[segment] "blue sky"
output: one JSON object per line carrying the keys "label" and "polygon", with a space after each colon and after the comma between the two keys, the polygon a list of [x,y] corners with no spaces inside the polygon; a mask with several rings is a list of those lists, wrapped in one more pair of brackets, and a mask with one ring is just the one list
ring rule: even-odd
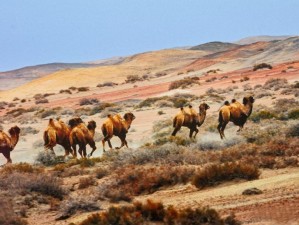
{"label": "blue sky", "polygon": [[212,0],[208,1],[196,0],[76,0],[0,0],[0,71],[4,71],[32,65],[56,62],[83,62],[118,56],[123,56],[153,50],[182,46],[188,46],[213,41],[234,41],[248,36],[263,35],[298,35],[299,7],[299,0]]}

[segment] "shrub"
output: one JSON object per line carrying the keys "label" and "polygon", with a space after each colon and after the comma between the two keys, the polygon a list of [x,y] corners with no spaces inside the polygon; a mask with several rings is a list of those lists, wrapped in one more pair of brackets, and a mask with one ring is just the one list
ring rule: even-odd
{"label": "shrub", "polygon": [[60,90],[59,93],[61,93],[72,94],[72,93],[70,89],[66,89],[64,90]]}
{"label": "shrub", "polygon": [[166,113],[165,112],[161,110],[157,112],[158,115],[162,115]]}
{"label": "shrub", "polygon": [[35,104],[42,104],[49,103],[48,99],[42,98],[38,99],[35,101]]}
{"label": "shrub", "polygon": [[90,90],[89,87],[81,87],[77,88],[78,92],[85,92]]}
{"label": "shrub", "polygon": [[212,82],[218,79],[216,77],[212,77],[204,81],[207,82]]}
{"label": "shrub", "polygon": [[97,210],[101,209],[100,208],[95,200],[92,198],[84,196],[85,197],[74,198],[70,198],[64,202],[63,203],[60,208],[61,215],[56,219],[59,220],[63,220],[68,218],[75,214],[77,212],[89,212]]}
{"label": "shrub", "polygon": [[272,69],[272,66],[269,64],[265,63],[261,63],[256,65],[254,65],[253,70],[253,71],[257,71],[257,70],[265,68]]}
{"label": "shrub", "polygon": [[299,135],[299,123],[298,123],[294,125],[293,125],[289,128],[288,129],[286,133],[286,136],[289,137],[298,137]]}
{"label": "shrub", "polygon": [[118,85],[117,83],[111,82],[108,81],[108,82],[101,83],[96,86],[98,87],[112,87]]}
{"label": "shrub", "polygon": [[79,179],[79,184],[78,188],[81,189],[82,189],[86,188],[95,184],[95,179],[93,177],[89,176],[87,177],[83,177]]}
{"label": "shrub", "polygon": [[255,122],[258,122],[263,119],[267,119],[278,118],[278,115],[270,111],[266,110],[260,110],[262,111],[252,113],[252,115],[248,118],[251,120]]}
{"label": "shrub", "polygon": [[299,107],[298,109],[294,109],[289,111],[288,114],[288,118],[291,119],[299,119]]}
{"label": "shrub", "polygon": [[21,131],[20,135],[22,136],[26,136],[28,134],[38,134],[39,132],[40,131],[34,128],[29,126],[30,127],[21,127]]}
{"label": "shrub", "polygon": [[139,195],[143,193],[152,193],[156,191],[163,186],[169,186],[174,185],[180,183],[184,183],[188,182],[190,178],[194,171],[194,169],[186,167],[175,167],[168,165],[158,167],[156,166],[147,167],[139,166],[129,166],[116,170],[114,177],[110,179],[112,183],[100,185],[99,189],[102,197],[106,197],[113,200],[117,200],[122,199],[121,197],[125,193],[126,195],[124,200],[129,199],[133,196]]}
{"label": "shrub", "polygon": [[85,98],[82,99],[81,98],[79,104],[80,106],[85,105],[90,105],[99,103],[98,99],[94,98],[91,99]]}
{"label": "shrub", "polygon": [[45,118],[53,115],[56,115],[56,111],[52,109],[48,109],[48,110],[43,111],[40,116],[41,118]]}
{"label": "shrub", "polygon": [[12,115],[13,117],[17,117],[27,112],[27,110],[23,108],[19,108],[11,110],[6,113],[8,115]]}
{"label": "shrub", "polygon": [[59,163],[57,158],[56,157],[54,153],[53,155],[53,153],[49,151],[43,151],[45,150],[41,151],[37,154],[35,161],[36,163],[41,164],[46,166],[57,165],[55,164]]}
{"label": "shrub", "polygon": [[192,184],[199,188],[203,188],[209,186],[213,186],[221,182],[227,181],[239,178],[242,179],[251,180],[256,179],[259,177],[260,173],[257,167],[251,164],[243,162],[238,163],[234,162],[230,163],[218,164],[213,164],[209,165],[204,168],[199,170],[194,176],[193,181],[192,179]]}
{"label": "shrub", "polygon": [[73,86],[68,88],[71,90],[74,91],[78,89],[79,88]]}
{"label": "shrub", "polygon": [[283,79],[279,78],[272,78],[268,80],[267,80],[263,86],[263,89],[267,90],[272,89],[275,91],[280,90],[278,89],[284,88],[288,86],[288,82],[284,77]]}
{"label": "shrub", "polygon": [[0,224],[3,225],[26,225],[28,224],[25,220],[20,218],[20,217],[15,214],[12,202],[13,202],[13,200],[7,197],[1,196],[0,199],[1,210],[0,211]]}
{"label": "shrub", "polygon": [[171,90],[181,88],[186,88],[191,85],[195,84],[199,85],[200,83],[191,78],[186,78],[184,79],[171,82],[168,89]]}
{"label": "shrub", "polygon": [[127,83],[134,83],[138,81],[142,81],[143,79],[144,78],[137,76],[139,75],[128,75],[126,80],[124,81]]}
{"label": "shrub", "polygon": [[183,72],[178,72],[177,75],[183,75],[185,73]]}
{"label": "shrub", "polygon": [[26,99],[22,99],[21,102],[22,103],[26,102],[27,100]]}
{"label": "shrub", "polygon": [[165,72],[157,72],[155,75],[155,77],[159,77],[166,76],[168,74]]}
{"label": "shrub", "polygon": [[100,179],[108,175],[109,174],[109,170],[105,168],[99,167],[101,168],[97,168],[94,172],[97,179]]}
{"label": "shrub", "polygon": [[177,209],[172,206],[166,208],[162,203],[153,201],[148,199],[145,203],[137,202],[132,205],[127,205],[119,207],[112,206],[106,211],[99,213],[90,215],[89,217],[80,223],[80,225],[87,225],[94,224],[98,225],[115,224],[123,225],[128,224],[132,225],[149,224],[160,224],[171,225],[175,224],[182,225],[199,225],[203,224],[208,225],[218,224],[237,225],[241,224],[235,219],[233,215],[223,218],[222,219],[216,210],[208,208],[209,207],[190,209],[192,208]]}

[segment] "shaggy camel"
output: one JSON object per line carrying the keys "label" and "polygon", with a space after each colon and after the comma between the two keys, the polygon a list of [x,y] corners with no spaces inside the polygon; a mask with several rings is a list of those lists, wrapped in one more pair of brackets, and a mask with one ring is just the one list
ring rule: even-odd
{"label": "shaggy camel", "polygon": [[174,117],[173,122],[174,131],[172,132],[172,136],[175,136],[182,126],[187,127],[190,129],[189,137],[192,138],[194,131],[195,133],[194,138],[195,138],[198,132],[197,126],[199,127],[203,124],[206,117],[206,110],[210,108],[206,103],[202,103],[199,107],[199,113],[198,113],[193,109],[191,105],[187,109],[181,108],[180,112]]}
{"label": "shaggy camel", "polygon": [[105,120],[101,128],[102,132],[104,136],[103,141],[102,139],[103,150],[105,153],[105,142],[108,141],[108,145],[112,150],[112,146],[110,140],[113,136],[114,135],[119,137],[121,141],[121,146],[116,148],[117,149],[118,149],[122,148],[125,144],[127,148],[128,147],[126,139],[126,135],[130,127],[132,122],[135,118],[135,116],[131,113],[126,113],[123,118],[119,115],[118,114],[113,116],[109,115],[108,116],[107,120]]}
{"label": "shaggy camel", "polygon": [[12,161],[10,157],[10,153],[14,148],[18,142],[19,139],[20,129],[18,126],[13,126],[15,127],[10,128],[8,132],[9,132],[9,135],[8,135],[0,129],[0,153],[2,153],[5,157],[7,159],[7,163],[12,163]]}
{"label": "shaggy camel", "polygon": [[[44,140],[44,145],[45,149],[50,149],[55,154],[54,150],[53,149],[56,144],[62,145],[65,150],[65,154],[64,157],[68,156],[70,152],[71,153],[73,154],[70,143],[69,138],[70,133],[71,129],[62,121],[58,118],[55,122],[53,118],[49,119],[49,123],[48,126],[44,132],[43,138]],[[74,125],[79,123],[82,122],[81,118],[74,118],[70,120],[72,120]]]}
{"label": "shaggy camel", "polygon": [[239,126],[239,128],[238,132],[241,131],[248,118],[251,114],[253,106],[254,100],[255,99],[251,96],[249,97],[244,97],[243,100],[243,104],[240,103],[234,99],[233,99],[231,104],[230,105],[228,101],[225,101],[224,105],[220,108],[219,115],[219,123],[217,128],[219,132],[221,139],[225,138],[224,132],[225,128],[229,121],[233,122],[235,125]]}
{"label": "shaggy camel", "polygon": [[91,156],[92,154],[96,149],[94,138],[95,130],[96,126],[96,122],[92,120],[93,121],[89,121],[87,126],[82,122],[77,125],[71,130],[70,135],[70,143],[73,149],[73,153],[74,157],[77,157],[76,145],[79,145],[79,154],[80,154],[82,158],[86,158],[86,145],[89,144],[92,149],[92,152],[88,155]]}

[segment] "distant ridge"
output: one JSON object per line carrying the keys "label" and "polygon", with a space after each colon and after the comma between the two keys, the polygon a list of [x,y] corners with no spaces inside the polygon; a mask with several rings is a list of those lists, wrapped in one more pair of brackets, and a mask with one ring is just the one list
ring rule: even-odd
{"label": "distant ridge", "polygon": [[207,51],[212,53],[225,51],[230,50],[240,45],[237,44],[224,42],[214,41],[215,42],[210,42],[203,44],[191,47],[190,50],[196,50]]}
{"label": "distant ridge", "polygon": [[262,36],[257,36],[247,37],[239,40],[233,43],[241,45],[251,44],[257,42],[265,41],[266,42],[278,40],[284,40],[289,38],[293,36],[291,35],[274,36],[264,35],[260,35]]}

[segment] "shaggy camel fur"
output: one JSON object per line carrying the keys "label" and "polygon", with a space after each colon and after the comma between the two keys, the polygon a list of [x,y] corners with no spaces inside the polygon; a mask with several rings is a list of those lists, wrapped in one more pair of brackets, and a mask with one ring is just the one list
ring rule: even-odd
{"label": "shaggy camel fur", "polygon": [[92,154],[96,149],[94,138],[95,130],[96,126],[96,122],[92,120],[93,121],[89,121],[87,127],[84,123],[80,123],[71,130],[70,137],[70,143],[73,149],[74,158],[75,157],[77,157],[76,145],[79,145],[79,154],[80,154],[82,158],[86,158],[86,145],[89,144],[92,149],[92,152],[88,155],[91,156]]}
{"label": "shaggy camel fur", "polygon": [[114,135],[119,137],[121,141],[121,146],[116,148],[117,149],[118,149],[122,148],[125,144],[127,148],[128,147],[126,139],[126,135],[130,127],[132,122],[135,118],[135,116],[131,113],[126,113],[123,118],[119,115],[118,114],[113,116],[109,115],[108,116],[107,120],[105,120],[101,128],[104,137],[102,141],[103,149],[104,152],[105,150],[105,142],[108,141],[108,145],[112,150],[112,146],[110,140],[113,136]]}
{"label": "shaggy camel fur", "polygon": [[221,139],[225,138],[224,132],[225,128],[229,121],[233,122],[235,125],[239,126],[239,128],[238,132],[241,131],[248,118],[251,114],[253,106],[254,100],[255,99],[251,96],[247,97],[243,97],[243,104],[240,103],[234,99],[233,99],[231,105],[227,100],[224,104],[220,109],[219,114],[219,123],[217,128],[219,132]]}
{"label": "shaggy camel fur", "polygon": [[[68,156],[70,152],[71,153],[73,154],[70,143],[69,138],[70,133],[71,129],[62,121],[58,118],[55,122],[53,118],[49,119],[49,123],[48,126],[44,132],[43,138],[44,140],[44,146],[46,150],[49,149],[55,154],[54,150],[53,149],[56,145],[57,144],[61,145],[65,150],[65,154],[64,157]],[[78,124],[81,120],[82,122],[81,118],[75,118],[71,119],[73,122],[73,124]]]}
{"label": "shaggy camel fur", "polygon": [[174,117],[173,122],[174,131],[172,132],[172,136],[175,136],[182,126],[187,127],[190,129],[189,137],[192,138],[194,131],[195,133],[194,138],[195,138],[198,132],[197,126],[199,127],[203,124],[206,117],[206,110],[210,108],[206,103],[202,103],[199,107],[199,113],[198,113],[193,109],[191,105],[187,108],[186,109],[182,108],[181,109],[179,113]]}
{"label": "shaggy camel fur", "polygon": [[1,129],[0,132],[0,153],[2,153],[5,157],[7,159],[7,163],[12,163],[12,161],[10,157],[10,153],[15,147],[18,142],[19,139],[20,129],[17,125],[13,127],[8,130],[9,135],[4,132]]}

